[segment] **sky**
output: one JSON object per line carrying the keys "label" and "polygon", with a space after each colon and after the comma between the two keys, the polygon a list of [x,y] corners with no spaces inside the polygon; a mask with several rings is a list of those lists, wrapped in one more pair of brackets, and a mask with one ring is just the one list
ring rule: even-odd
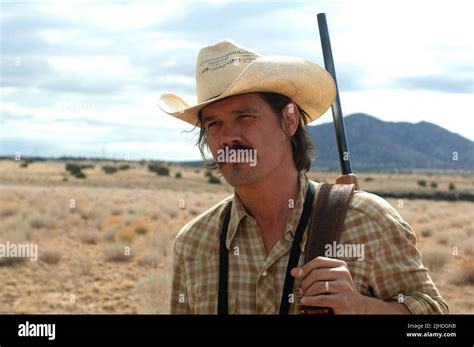
{"label": "sky", "polygon": [[[194,145],[198,132],[193,127],[162,112],[157,105],[160,94],[171,92],[181,95],[191,104],[195,103],[195,65],[199,49],[225,39],[230,39],[263,55],[287,55],[300,57],[324,65],[315,15],[321,12],[326,13],[330,33],[343,113],[347,115],[358,112],[366,113],[386,121],[431,122],[474,141],[474,41],[471,34],[474,30],[472,1],[453,0],[449,1],[336,1],[265,2],[245,1],[129,1],[117,2],[95,1],[0,1],[0,48],[1,52],[0,83],[0,155],[69,156],[104,157],[124,159],[198,160],[201,156]],[[332,122],[332,117],[329,111],[313,124]]]}

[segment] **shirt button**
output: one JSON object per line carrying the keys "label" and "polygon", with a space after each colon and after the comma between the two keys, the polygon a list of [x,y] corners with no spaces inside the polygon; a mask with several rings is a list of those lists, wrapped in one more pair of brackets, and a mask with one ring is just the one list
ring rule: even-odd
{"label": "shirt button", "polygon": [[267,271],[264,271],[262,274],[262,276],[267,276]]}

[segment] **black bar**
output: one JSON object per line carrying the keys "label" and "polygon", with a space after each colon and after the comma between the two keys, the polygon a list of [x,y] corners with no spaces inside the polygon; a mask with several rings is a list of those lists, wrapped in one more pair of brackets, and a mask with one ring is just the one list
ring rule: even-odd
{"label": "black bar", "polygon": [[[352,173],[352,168],[350,158],[348,145],[345,130],[343,116],[340,101],[336,75],[330,41],[328,28],[325,14],[320,12],[317,16],[320,36],[325,66],[326,70],[330,73],[335,83],[336,89],[336,97],[334,102],[331,107],[333,116],[335,130],[339,156],[342,174],[344,175]],[[344,160],[345,157],[348,160]]]}
{"label": "black bar", "polygon": [[[106,338],[107,346],[112,346],[116,343],[132,342],[138,346],[154,337],[173,336],[180,338],[187,336],[298,336],[330,337],[332,341],[339,341],[344,337],[350,337],[353,343],[355,337],[364,338],[364,345],[380,345],[383,337],[389,338],[391,343],[397,346],[414,344],[437,345],[452,345],[461,346],[463,341],[472,347],[474,315],[423,316],[415,315],[376,315],[372,316],[350,315],[342,316],[338,315],[248,316],[219,315],[205,316],[127,315],[0,315],[0,343],[2,347],[25,345],[37,346],[41,345],[54,346],[66,346],[78,343],[89,346],[96,345],[94,343]],[[50,341],[47,336],[19,336],[19,325],[27,322],[37,324],[55,324],[55,339]],[[422,335],[434,333],[451,334],[438,337]],[[422,336],[412,336],[416,333]]]}

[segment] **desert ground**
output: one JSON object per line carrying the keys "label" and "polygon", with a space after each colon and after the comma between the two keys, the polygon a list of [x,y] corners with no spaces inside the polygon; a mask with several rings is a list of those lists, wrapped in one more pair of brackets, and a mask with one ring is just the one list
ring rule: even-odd
{"label": "desert ground", "polygon": [[[1,160],[0,165],[0,243],[30,243],[38,246],[38,262],[26,258],[8,257],[0,258],[0,313],[168,313],[169,309],[172,246],[175,235],[185,223],[232,193],[232,188],[221,179],[221,184],[210,184],[204,168],[188,168],[165,164],[170,176],[161,176],[149,170],[145,162],[74,162],[90,166],[81,169],[86,178],[77,178],[65,170],[66,162],[52,161],[35,161],[26,166],[16,160]],[[448,302],[451,313],[474,313],[474,203],[465,201],[446,201],[387,199],[411,225],[415,231],[423,259],[441,293]],[[471,175],[433,174],[358,173],[361,189],[369,191],[448,191],[451,184],[451,191],[474,193],[474,181]],[[338,173],[310,172],[310,179],[333,182]],[[113,173],[104,172],[103,166],[121,167],[128,166]]]}

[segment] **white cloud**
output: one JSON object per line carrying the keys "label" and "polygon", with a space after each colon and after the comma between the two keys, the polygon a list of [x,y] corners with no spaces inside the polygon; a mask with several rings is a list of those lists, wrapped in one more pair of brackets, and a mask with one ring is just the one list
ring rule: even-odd
{"label": "white cloud", "polygon": [[[267,3],[214,1],[210,3],[189,1],[176,3],[171,1],[111,3],[86,1],[44,2],[27,7],[8,3],[8,15],[2,14],[2,39],[5,50],[5,87],[1,87],[2,111],[7,115],[2,134],[24,138],[57,140],[60,148],[80,153],[81,143],[86,155],[101,143],[112,151],[129,150],[165,159],[199,159],[198,151],[193,147],[192,134],[182,133],[194,127],[160,111],[157,105],[159,94],[171,91],[182,96],[191,105],[196,103],[194,75],[195,60],[201,46],[228,37],[262,54],[276,54],[300,56],[323,64],[316,19],[317,12],[326,12],[329,26],[344,113],[363,112],[391,121],[430,121],[474,140],[474,124],[468,114],[474,107],[468,81],[473,75],[474,48],[470,34],[474,29],[471,19],[471,4],[467,1],[346,1]],[[16,57],[22,58],[23,66],[10,66]],[[317,123],[331,121],[329,110]]]}

